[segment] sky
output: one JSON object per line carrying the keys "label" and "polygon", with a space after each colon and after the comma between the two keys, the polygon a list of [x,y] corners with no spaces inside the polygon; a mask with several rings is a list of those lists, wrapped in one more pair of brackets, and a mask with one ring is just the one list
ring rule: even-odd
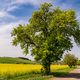
{"label": "sky", "polygon": [[[76,15],[79,22],[80,20],[80,0],[0,0],[0,56],[3,57],[3,56],[6,57],[6,56],[9,57],[27,57],[31,59],[33,58],[29,55],[25,56],[27,55],[24,55],[20,47],[18,46],[16,47],[11,44],[12,39],[11,36],[11,32],[13,28],[18,26],[20,24],[27,24],[29,19],[34,11],[37,10],[42,3],[47,2],[52,3],[54,7],[60,7],[60,8],[65,10],[66,9],[74,9],[76,11]],[[71,53],[75,54],[79,59],[80,57],[80,48],[78,47],[77,46],[74,42],[73,45],[75,46],[71,49]]]}

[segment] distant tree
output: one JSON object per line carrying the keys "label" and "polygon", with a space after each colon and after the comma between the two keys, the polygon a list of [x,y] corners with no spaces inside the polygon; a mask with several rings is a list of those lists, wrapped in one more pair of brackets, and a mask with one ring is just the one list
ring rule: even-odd
{"label": "distant tree", "polygon": [[65,55],[63,61],[66,65],[67,64],[71,69],[72,66],[76,66],[77,65],[77,61],[78,59],[74,56],[76,55],[70,54],[69,53]]}
{"label": "distant tree", "polygon": [[80,60],[78,60],[77,63],[77,65],[80,65]]}
{"label": "distant tree", "polygon": [[45,3],[43,4],[42,4],[40,8],[37,11],[33,12],[32,17],[30,19],[28,24],[26,25],[20,25],[12,30],[12,34],[11,32],[13,38],[12,42],[14,46],[20,45],[23,50],[26,53],[24,54],[28,54],[29,50],[30,49],[32,53],[33,57],[34,55],[35,60],[40,61],[41,61],[43,67],[45,71],[45,74],[49,74],[50,72],[50,65],[55,61],[60,60],[60,57],[61,59],[63,53],[65,52],[63,51],[69,51],[73,46],[72,47],[72,42],[71,38],[73,38],[75,42],[79,44],[80,42],[80,32],[78,23],[76,19],[75,11],[73,10],[62,10],[58,8],[52,8],[52,5],[49,3]]}

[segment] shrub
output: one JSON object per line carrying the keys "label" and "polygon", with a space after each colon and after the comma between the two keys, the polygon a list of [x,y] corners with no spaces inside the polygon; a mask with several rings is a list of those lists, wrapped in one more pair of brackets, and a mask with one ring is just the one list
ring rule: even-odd
{"label": "shrub", "polygon": [[63,61],[63,62],[69,66],[71,69],[72,66],[76,66],[77,64],[77,58],[74,56],[76,55],[70,54],[69,53],[65,55]]}

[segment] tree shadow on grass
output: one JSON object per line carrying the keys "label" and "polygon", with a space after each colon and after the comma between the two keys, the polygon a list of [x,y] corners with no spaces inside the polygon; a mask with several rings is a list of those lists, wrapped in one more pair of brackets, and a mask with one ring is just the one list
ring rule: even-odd
{"label": "tree shadow on grass", "polygon": [[55,77],[62,78],[71,78],[80,79],[80,73],[72,73],[60,72],[54,72],[50,73]]}

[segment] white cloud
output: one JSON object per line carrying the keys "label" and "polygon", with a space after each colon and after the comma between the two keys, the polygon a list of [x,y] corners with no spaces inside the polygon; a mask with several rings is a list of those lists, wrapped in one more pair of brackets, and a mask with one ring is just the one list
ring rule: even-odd
{"label": "white cloud", "polygon": [[17,8],[19,7],[15,5],[16,6],[12,6],[7,9],[7,11],[12,11]]}
{"label": "white cloud", "polygon": [[29,23],[24,20],[19,20],[21,21],[12,22],[14,23],[10,22],[12,23],[8,23],[1,25],[0,26],[1,26],[0,29],[0,35],[9,35],[11,32],[14,26],[15,27],[16,27],[20,24],[25,24]]}
{"label": "white cloud", "polygon": [[5,11],[0,11],[0,18],[10,18],[15,19],[16,17],[12,15]]}
{"label": "white cloud", "polygon": [[0,19],[2,19],[2,20],[7,18],[8,20],[8,18],[13,19],[17,18],[16,17],[9,13],[8,10],[8,9],[13,7],[13,6],[10,1],[11,0],[3,0],[1,4],[0,2]]}
{"label": "white cloud", "polygon": [[11,11],[17,8],[19,8],[19,5],[24,4],[30,4],[36,6],[38,6],[44,2],[49,2],[50,3],[54,1],[52,0],[13,0],[15,1],[11,1],[8,6],[7,11]]}
{"label": "white cloud", "polygon": [[8,11],[12,11],[16,9],[17,8],[19,8],[19,5],[24,4],[30,4],[36,6],[38,6],[44,2],[49,2],[50,3],[54,1],[52,0],[13,0],[15,1],[10,1],[12,2],[8,3],[9,4],[6,10]]}
{"label": "white cloud", "polygon": [[54,0],[17,0],[13,3],[22,4],[29,4],[27,3],[34,5],[38,5],[44,2],[52,2]]}
{"label": "white cloud", "polygon": [[[1,26],[0,29],[0,56],[5,56],[12,57],[10,56],[15,57],[20,57],[18,56],[28,57],[24,55],[23,56],[22,51],[18,45],[18,47],[12,46],[11,42],[12,40],[11,36],[11,32],[14,26],[15,27],[16,27],[20,24],[25,24],[26,22],[22,20],[20,21],[19,21],[12,23],[1,25],[0,26]],[[27,56],[30,58],[31,58],[29,55]]]}
{"label": "white cloud", "polygon": [[13,0],[15,1],[11,0],[13,1],[9,0],[10,1],[4,1],[4,6],[0,3],[0,5],[2,5],[1,7],[3,8],[0,8],[0,18],[4,18],[5,19],[6,18],[15,19],[17,18],[13,15],[8,12],[11,11],[12,11],[20,7],[19,6],[19,5],[24,4],[30,4],[35,6],[39,6],[41,3],[46,2],[52,2],[54,0]]}

